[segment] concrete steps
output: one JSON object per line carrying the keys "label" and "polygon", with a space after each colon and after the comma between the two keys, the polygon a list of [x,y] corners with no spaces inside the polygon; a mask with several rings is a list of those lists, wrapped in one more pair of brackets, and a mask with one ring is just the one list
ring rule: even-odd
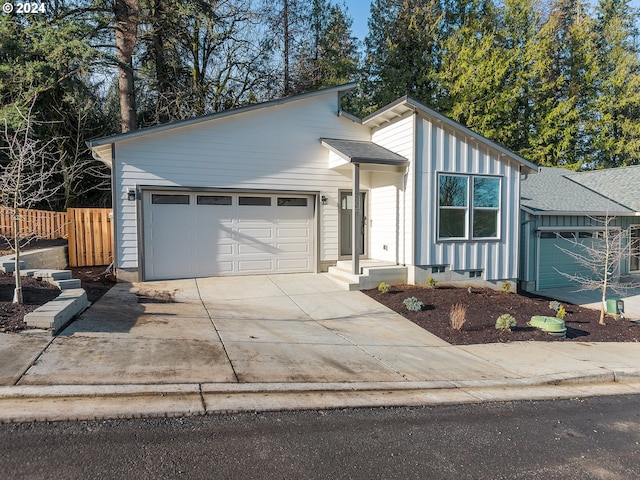
{"label": "concrete steps", "polygon": [[[37,328],[50,329],[53,335],[57,333],[69,323],[71,319],[83,311],[90,305],[85,292],[81,287],[81,280],[72,278],[71,270],[59,269],[25,268],[25,263],[21,261],[20,275],[24,277],[33,277],[50,283],[58,287],[61,291],[60,295],[55,299],[40,307],[25,316],[24,321],[28,326]],[[0,262],[0,271],[12,274],[15,270],[15,261],[9,257],[1,257]]]}
{"label": "concrete steps", "polygon": [[335,267],[329,267],[328,272],[328,276],[335,282],[342,286],[347,290],[362,290],[375,288],[382,282],[393,284],[406,283],[407,279],[407,268],[399,265],[372,260],[362,260],[360,263],[360,275],[354,275],[351,270],[351,261],[338,261]]}
{"label": "concrete steps", "polygon": [[58,297],[24,316],[24,321],[28,326],[52,330],[52,334],[58,333],[63,327],[67,325],[72,318],[88,308],[90,304],[87,298],[86,293],[82,288],[70,289],[62,291]]}

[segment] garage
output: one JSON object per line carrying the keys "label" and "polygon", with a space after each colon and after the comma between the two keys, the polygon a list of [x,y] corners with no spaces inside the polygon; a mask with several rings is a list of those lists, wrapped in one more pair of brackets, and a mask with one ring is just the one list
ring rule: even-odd
{"label": "garage", "polygon": [[598,236],[597,232],[581,231],[576,232],[558,231],[544,231],[539,233],[538,239],[539,243],[538,290],[576,285],[576,283],[559,272],[571,275],[581,275],[587,277],[592,273],[562,249],[584,255],[584,251],[577,243],[592,242]]}
{"label": "garage", "polygon": [[151,280],[234,275],[315,272],[315,195],[283,193],[274,193],[183,191],[159,191],[145,190],[142,195],[144,280]]}

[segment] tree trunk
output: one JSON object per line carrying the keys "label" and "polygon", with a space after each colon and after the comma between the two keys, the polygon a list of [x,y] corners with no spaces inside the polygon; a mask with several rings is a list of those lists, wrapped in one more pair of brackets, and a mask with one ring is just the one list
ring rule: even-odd
{"label": "tree trunk", "polygon": [[23,297],[20,266],[20,247],[19,243],[20,237],[19,226],[19,210],[14,203],[14,238],[15,262],[14,267],[15,285],[13,303],[23,304]]}
{"label": "tree trunk", "polygon": [[152,40],[154,61],[155,65],[157,96],[157,118],[159,123],[167,123],[170,119],[169,111],[171,100],[171,85],[168,79],[168,71],[165,50],[163,30],[164,12],[163,0],[155,0],[152,5]]}
{"label": "tree trunk", "polygon": [[283,93],[284,97],[290,96],[290,67],[289,63],[290,49],[290,36],[289,32],[290,26],[289,24],[290,20],[289,0],[284,0],[283,9],[283,19],[284,39],[283,46],[284,68],[284,84]]}
{"label": "tree trunk", "polygon": [[116,25],[116,53],[118,62],[119,74],[118,81],[122,132],[126,133],[137,129],[136,114],[136,107],[132,56],[136,41],[137,33],[139,0],[114,0],[114,10]]}

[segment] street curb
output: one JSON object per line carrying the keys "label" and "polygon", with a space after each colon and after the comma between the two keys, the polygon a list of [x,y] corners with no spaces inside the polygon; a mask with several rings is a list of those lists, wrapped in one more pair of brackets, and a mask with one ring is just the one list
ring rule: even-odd
{"label": "street curb", "polygon": [[23,386],[0,387],[0,423],[14,423],[56,421],[73,421],[161,417],[173,417],[231,413],[356,408],[431,406],[530,400],[543,400],[610,395],[640,394],[640,371],[630,372],[610,372],[600,375],[554,375],[520,379],[455,382],[444,381],[420,382],[297,383],[291,384],[258,383],[252,384],[218,384],[212,383],[192,384],[140,385],[87,385]]}

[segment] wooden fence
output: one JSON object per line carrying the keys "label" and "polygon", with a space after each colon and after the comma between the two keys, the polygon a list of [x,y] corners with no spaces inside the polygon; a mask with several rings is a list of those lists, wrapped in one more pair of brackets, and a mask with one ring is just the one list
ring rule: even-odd
{"label": "wooden fence", "polygon": [[[21,237],[33,236],[46,239],[68,238],[69,266],[74,267],[104,265],[109,265],[113,260],[113,237],[112,222],[110,216],[111,210],[96,208],[75,208],[62,212],[53,212],[38,210],[19,209],[19,232]],[[7,237],[13,237],[15,229],[13,210],[0,207],[0,235]]]}
{"label": "wooden fence", "polygon": [[[35,236],[39,238],[52,239],[65,238],[68,236],[67,221],[67,216],[66,212],[54,212],[41,210],[23,209],[18,209],[18,229],[20,237]],[[9,238],[14,237],[15,232],[14,213],[13,209],[0,207],[0,235]]]}
{"label": "wooden fence", "polygon": [[113,235],[111,213],[110,209],[91,208],[67,209],[67,214],[69,226],[68,246],[69,256],[69,266],[74,267],[104,265],[109,265],[113,260]]}

